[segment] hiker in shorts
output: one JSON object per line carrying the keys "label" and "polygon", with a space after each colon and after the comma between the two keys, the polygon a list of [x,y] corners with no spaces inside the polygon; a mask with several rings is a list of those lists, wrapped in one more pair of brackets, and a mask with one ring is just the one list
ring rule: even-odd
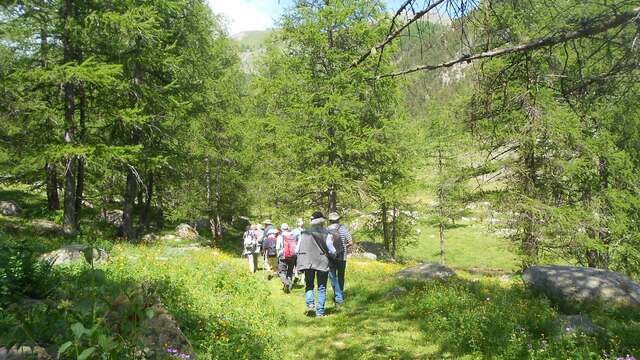
{"label": "hiker in shorts", "polygon": [[251,273],[255,273],[257,269],[257,265],[259,254],[258,243],[258,239],[256,231],[256,225],[249,225],[243,235],[243,247],[244,249],[242,255],[247,257],[249,266],[249,270]]}
{"label": "hiker in shorts", "polygon": [[[312,214],[311,221],[311,227],[302,232],[301,238],[297,245],[296,251],[297,257],[297,265],[299,270],[305,272],[305,301],[307,308],[306,312],[308,316],[312,316],[321,317],[325,315],[325,306],[326,288],[330,266],[330,262],[336,253],[335,247],[334,249],[332,236],[324,229],[323,225],[325,221],[323,214],[317,211]],[[317,279],[317,307],[314,307],[315,298],[314,291],[316,279]]]}
{"label": "hiker in shorts", "polygon": [[276,248],[278,256],[278,273],[283,285],[283,289],[285,293],[290,293],[293,286],[293,275],[296,262],[296,257],[295,250],[297,246],[297,237],[294,233],[290,231],[288,224],[284,223],[281,226],[281,232],[279,236],[278,234]]}
{"label": "hiker in shorts", "polygon": [[265,235],[263,238],[262,247],[262,251],[265,265],[265,269],[268,273],[267,277],[269,281],[274,275],[277,269],[277,255],[276,246],[278,234],[278,230],[273,227],[265,231]]}
{"label": "hiker in shorts", "polygon": [[[345,282],[345,274],[348,250],[351,248],[353,241],[352,236],[346,227],[339,223],[340,216],[337,212],[333,212],[328,215],[328,217],[330,224],[326,229],[333,235],[334,241],[334,246],[336,246],[337,253],[335,263],[334,276],[330,276],[330,280],[335,290],[334,282],[336,282],[336,280],[342,294],[341,298],[344,300]],[[340,238],[337,241],[336,237]]]}

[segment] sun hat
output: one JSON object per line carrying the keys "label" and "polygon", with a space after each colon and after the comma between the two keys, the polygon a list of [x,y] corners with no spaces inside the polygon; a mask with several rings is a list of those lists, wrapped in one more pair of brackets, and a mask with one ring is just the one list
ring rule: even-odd
{"label": "sun hat", "polygon": [[340,219],[340,215],[336,212],[331,212],[330,214],[329,212],[328,219],[331,221],[336,221]]}
{"label": "sun hat", "polygon": [[324,216],[321,212],[317,211],[313,213],[311,217],[311,224],[314,225],[320,224],[325,222]]}

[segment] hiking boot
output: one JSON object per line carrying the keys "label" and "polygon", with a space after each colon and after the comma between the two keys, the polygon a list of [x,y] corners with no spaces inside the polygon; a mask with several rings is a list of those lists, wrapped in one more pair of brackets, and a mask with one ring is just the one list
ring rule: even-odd
{"label": "hiking boot", "polygon": [[283,284],[283,289],[284,293],[288,294],[289,292],[290,294],[290,284]]}
{"label": "hiking boot", "polygon": [[322,314],[316,314],[315,317],[318,318],[322,318],[326,316],[323,312]]}
{"label": "hiking boot", "polygon": [[270,272],[267,276],[267,280],[269,281],[273,278],[273,274],[271,273]]}
{"label": "hiking boot", "polygon": [[313,305],[307,305],[306,315],[312,317],[312,316],[316,316],[315,310]]}

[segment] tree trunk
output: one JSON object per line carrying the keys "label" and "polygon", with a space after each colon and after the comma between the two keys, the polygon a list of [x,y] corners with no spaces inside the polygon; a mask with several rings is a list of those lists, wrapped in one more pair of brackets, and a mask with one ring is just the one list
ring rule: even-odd
{"label": "tree trunk", "polygon": [[[47,199],[48,211],[55,211],[60,208],[60,204],[58,190],[58,185],[57,170],[55,164],[48,159],[44,167],[46,177]],[[48,64],[48,31],[47,27],[48,23],[48,17],[42,20],[40,36],[41,62],[42,68],[47,68]],[[48,137],[52,137],[52,125],[49,117],[47,117],[47,133]]]}
{"label": "tree trunk", "polygon": [[221,167],[222,165],[219,160],[217,163],[216,174],[215,206],[214,228],[215,228],[214,238],[216,241],[220,240],[222,236],[221,223],[221,201],[222,203],[221,195],[222,197],[221,190]]}
{"label": "tree trunk", "polygon": [[45,166],[47,190],[47,198],[48,210],[53,211],[60,209],[60,204],[58,192],[58,187],[57,170],[55,165],[49,162],[48,161]]}
{"label": "tree trunk", "polygon": [[[445,266],[445,230],[446,226],[445,219],[444,202],[446,201],[444,191],[441,184],[439,184],[438,191],[438,207],[439,227],[440,249],[440,263]],[[444,176],[443,175],[443,171],[444,167],[442,151],[439,147],[438,149],[438,172],[440,177]]]}
{"label": "tree trunk", "polygon": [[439,227],[440,248],[440,264],[445,266],[445,227],[443,222],[440,222]]}
{"label": "tree trunk", "polygon": [[211,175],[211,168],[210,159],[209,155],[206,155],[205,158],[206,169],[205,170],[206,193],[207,211],[207,217],[209,222],[211,233],[212,238],[212,242],[215,243],[216,239],[216,229],[217,231],[216,223],[214,219],[213,206],[212,196]]}
{"label": "tree trunk", "polygon": [[[76,197],[76,182],[75,178],[76,172],[76,165],[75,156],[71,154],[66,155],[64,194],[64,208],[63,227],[65,234],[75,234],[77,231],[77,227],[75,203]],[[74,87],[72,83],[66,82],[63,87],[64,91],[65,117],[64,116],[65,127],[64,142],[68,145],[73,145],[75,141],[75,137],[76,125],[74,119]],[[72,0],[65,0],[63,11],[64,30],[63,39],[63,61],[67,63],[73,60],[73,51],[71,43],[70,34],[69,23],[72,11]]]}
{"label": "tree trunk", "polygon": [[134,226],[134,204],[137,192],[137,179],[133,167],[129,166],[127,173],[126,186],[124,197],[123,218],[123,231],[125,236],[129,241],[134,242],[138,239],[136,233]]}
{"label": "tree trunk", "polygon": [[399,204],[395,203],[393,205],[392,221],[391,238],[392,245],[391,249],[391,253],[392,257],[396,258],[397,246],[397,237],[398,215],[399,217],[398,205]]}
{"label": "tree trunk", "polygon": [[[79,229],[79,223],[81,214],[83,198],[85,177],[85,160],[83,156],[79,156],[77,159],[77,179],[75,199],[75,219],[77,228]],[[79,87],[79,103],[80,111],[79,126],[80,124],[79,139],[81,142],[85,142],[86,128],[86,100],[84,84],[80,82]]]}
{"label": "tree trunk", "polygon": [[[525,217],[524,231],[524,235],[522,239],[522,249],[525,256],[523,260],[523,268],[527,267],[531,264],[537,263],[538,250],[538,240],[535,234],[535,221],[533,211],[527,209],[523,213]],[[534,146],[535,140],[529,145],[530,147],[527,151],[525,157],[526,176],[524,189],[525,194],[529,194],[533,195],[536,185],[536,177],[537,175]]]}
{"label": "tree trunk", "polygon": [[390,242],[388,218],[388,210],[387,203],[383,201],[381,207],[381,216],[383,231],[383,238],[384,246],[386,251],[390,251]]}
{"label": "tree trunk", "polygon": [[146,232],[149,228],[151,205],[153,195],[154,177],[153,172],[149,172],[146,187],[146,194],[144,204],[141,208],[141,229]]}

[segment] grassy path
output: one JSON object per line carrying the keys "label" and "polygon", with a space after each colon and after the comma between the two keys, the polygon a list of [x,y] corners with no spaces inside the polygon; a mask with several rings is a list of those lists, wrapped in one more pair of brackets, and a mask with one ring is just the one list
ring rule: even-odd
{"label": "grassy path", "polygon": [[[404,358],[422,358],[438,350],[437,346],[430,345],[417,324],[410,319],[401,319],[394,307],[392,296],[385,297],[387,292],[393,289],[393,273],[401,268],[396,265],[358,260],[348,261],[346,304],[338,313],[334,311],[332,299],[327,301],[327,317],[317,319],[304,316],[304,289],[301,285],[290,294],[286,294],[282,291],[279,280],[275,279],[269,283],[273,306],[280,310],[284,319],[283,334],[283,351],[293,359],[322,358],[352,358],[375,359]],[[328,298],[333,297],[333,292],[329,285]]]}

